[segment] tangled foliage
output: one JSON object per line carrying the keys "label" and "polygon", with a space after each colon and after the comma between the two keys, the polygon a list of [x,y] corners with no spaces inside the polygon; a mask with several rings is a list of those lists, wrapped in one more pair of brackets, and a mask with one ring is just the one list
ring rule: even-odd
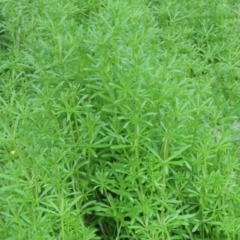
{"label": "tangled foliage", "polygon": [[239,133],[234,126],[238,126],[240,85],[239,74],[240,45],[238,36],[240,3],[233,1],[200,0],[194,1],[97,0],[77,1],[38,0],[0,1],[2,19],[0,23],[1,41],[0,92],[0,210],[0,239],[64,240],[131,239],[192,239],[239,239],[240,214],[239,157]]}

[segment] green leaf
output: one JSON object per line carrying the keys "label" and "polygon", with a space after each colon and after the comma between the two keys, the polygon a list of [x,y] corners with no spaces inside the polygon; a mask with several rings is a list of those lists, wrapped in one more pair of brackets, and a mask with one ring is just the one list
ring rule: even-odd
{"label": "green leaf", "polygon": [[171,160],[181,156],[182,153],[186,150],[192,146],[190,145],[188,145],[183,147],[177,151],[173,152],[173,154],[171,154],[171,156],[165,161],[171,161]]}

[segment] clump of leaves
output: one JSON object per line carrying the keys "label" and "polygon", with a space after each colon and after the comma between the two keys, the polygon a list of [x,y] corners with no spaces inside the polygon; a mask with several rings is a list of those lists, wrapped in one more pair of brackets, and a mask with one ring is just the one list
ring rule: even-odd
{"label": "clump of leaves", "polygon": [[82,5],[76,1],[21,1],[0,3],[3,9],[5,31],[11,42],[4,54],[1,68],[0,105],[2,116],[0,124],[1,157],[0,180],[1,202],[0,235],[7,239],[239,239],[239,147],[236,143],[237,134],[232,125],[240,115],[236,107],[238,103],[239,82],[234,79],[237,75],[238,37],[234,39],[238,18],[231,9],[216,1],[199,1],[194,4],[163,1],[131,1],[127,3],[120,1],[87,1]]}

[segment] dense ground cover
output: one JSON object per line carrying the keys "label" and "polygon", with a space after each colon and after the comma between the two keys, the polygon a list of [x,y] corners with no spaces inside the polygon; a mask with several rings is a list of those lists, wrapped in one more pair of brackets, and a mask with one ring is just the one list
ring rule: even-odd
{"label": "dense ground cover", "polygon": [[240,22],[240,1],[212,0],[187,1],[103,0],[70,1],[48,0],[0,1],[1,16],[0,35],[1,53],[0,82],[0,239],[17,240],[32,240],[143,239],[207,239],[240,239],[240,228],[239,146],[236,140],[239,134],[233,126],[240,116],[240,46],[239,32]]}

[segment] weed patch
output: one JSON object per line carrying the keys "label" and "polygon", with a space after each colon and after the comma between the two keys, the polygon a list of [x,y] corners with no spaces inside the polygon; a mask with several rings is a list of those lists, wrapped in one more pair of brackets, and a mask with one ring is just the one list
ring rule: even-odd
{"label": "weed patch", "polygon": [[180,3],[171,1],[101,1],[89,0],[82,3],[78,1],[1,1],[0,35],[1,53],[0,78],[0,194],[0,235],[2,239],[59,239],[63,240],[92,239],[239,239],[240,204],[239,179],[239,95],[240,91],[239,72],[239,43],[238,30],[240,21],[238,12],[239,4],[235,1],[184,1]]}

